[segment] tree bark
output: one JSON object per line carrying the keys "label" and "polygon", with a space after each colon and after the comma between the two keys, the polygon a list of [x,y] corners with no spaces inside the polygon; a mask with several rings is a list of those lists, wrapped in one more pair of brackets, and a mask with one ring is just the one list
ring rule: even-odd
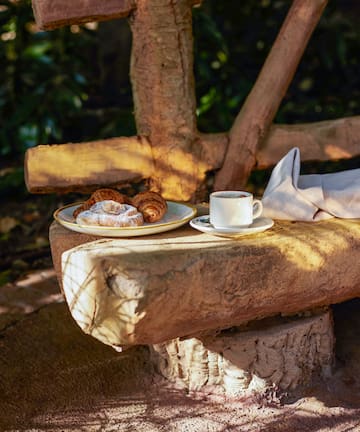
{"label": "tree bark", "polygon": [[151,189],[159,191],[167,198],[176,196],[181,200],[190,200],[200,181],[198,174],[197,154],[195,146],[196,132],[196,105],[194,87],[193,64],[192,9],[189,0],[170,1],[166,0],[138,0],[136,9],[130,21],[133,34],[133,41],[131,67],[131,75],[136,121],[138,134],[145,136],[149,139],[152,148],[155,170],[150,180]]}
{"label": "tree bark", "polygon": [[223,165],[216,177],[214,190],[227,189],[241,189],[245,184],[256,161],[257,148],[265,137],[288,87],[293,77],[309,39],[325,8],[328,0],[294,0],[292,6],[254,86],[246,100],[231,129],[229,145]]}
{"label": "tree bark", "polygon": [[128,16],[135,6],[135,0],[108,0],[104,1],[94,0],[33,0],[32,4],[36,22],[40,29],[45,30],[52,30],[57,28],[74,24],[80,24],[91,21],[103,21]]}
{"label": "tree bark", "polygon": [[280,318],[274,319],[269,322],[265,320],[259,324],[243,328],[233,328],[229,331],[218,332],[201,337],[182,340],[177,339],[153,346],[152,353],[152,361],[161,374],[172,382],[191,391],[196,391],[207,387],[221,389],[228,395],[239,396],[255,392],[262,394],[275,386],[283,390],[294,390],[297,386],[309,383],[315,372],[319,372],[322,377],[330,376],[334,358],[334,336],[332,315],[330,310],[311,317],[291,319]]}
{"label": "tree bark", "polygon": [[[32,0],[33,9],[36,22],[40,29],[45,30],[50,30],[74,24],[81,24],[92,21],[105,21],[128,16],[135,7],[136,0],[70,0]],[[191,3],[194,6],[198,6],[202,0],[192,0]]]}
{"label": "tree bark", "polygon": [[[143,137],[129,137],[74,144],[37,146],[27,151],[25,161],[25,179],[28,190],[33,193],[44,193],[78,191],[89,192],[96,187],[109,185],[118,186],[132,182],[149,178],[153,175],[154,169],[153,153],[149,141]],[[301,150],[301,161],[318,160],[322,161],[351,158],[360,155],[360,116],[330,121],[295,125],[273,125],[258,151],[256,155],[256,168],[268,168],[275,164],[292,148],[296,146]],[[204,178],[207,172],[218,169],[223,165],[229,138],[227,132],[217,134],[198,134],[196,144],[199,151],[198,176]],[[179,199],[177,194],[170,199]]]}
{"label": "tree bark", "polygon": [[27,151],[25,157],[25,180],[28,190],[33,193],[70,192],[70,191],[87,192],[102,186],[119,186],[140,180],[151,175],[154,169],[151,149],[147,140],[140,137],[131,137],[129,138],[116,138],[85,143],[74,144],[38,146]]}

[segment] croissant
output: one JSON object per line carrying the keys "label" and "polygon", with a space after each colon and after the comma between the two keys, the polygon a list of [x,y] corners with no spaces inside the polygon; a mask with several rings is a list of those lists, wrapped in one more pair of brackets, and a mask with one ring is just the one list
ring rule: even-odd
{"label": "croissant", "polygon": [[141,192],[134,196],[131,201],[132,205],[136,207],[143,215],[144,221],[152,223],[161,220],[165,214],[167,210],[167,204],[164,198],[159,194],[155,192],[149,191],[144,191],[146,192]]}
{"label": "croissant", "polygon": [[74,210],[73,215],[75,219],[78,215],[78,214],[84,211],[88,210],[97,202],[109,200],[117,202],[121,204],[130,204],[129,198],[125,195],[113,189],[107,188],[103,188],[97,190],[91,195],[89,199],[84,202],[84,203]]}

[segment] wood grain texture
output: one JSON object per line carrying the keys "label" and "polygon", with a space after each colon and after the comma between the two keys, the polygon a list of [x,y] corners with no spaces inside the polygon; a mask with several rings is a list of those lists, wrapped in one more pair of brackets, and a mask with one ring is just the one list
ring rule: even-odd
{"label": "wood grain texture", "polygon": [[153,160],[150,146],[146,138],[134,137],[128,138],[118,138],[84,143],[60,145],[38,146],[27,151],[25,158],[25,180],[28,190],[33,193],[66,192],[73,190],[84,191],[94,190],[100,186],[115,186],[138,180],[151,175],[153,171]]}
{"label": "wood grain texture", "polygon": [[277,221],[272,229],[263,233],[234,240],[202,234],[188,227],[155,236],[127,239],[97,239],[72,232],[54,223],[49,231],[55,269],[61,281],[71,313],[83,331],[110,345],[155,344],[180,337],[196,335],[202,332],[225,328],[276,315],[291,315],[319,307],[342,302],[360,296],[360,267],[353,264],[360,260],[360,221],[333,219],[316,223],[294,223]]}
{"label": "wood grain texture", "polygon": [[[50,30],[74,24],[81,24],[92,21],[102,21],[126,17],[136,8],[136,0],[70,0],[32,0],[34,15],[36,22],[40,29],[45,30]],[[192,0],[193,7],[201,4],[201,0]]]}
{"label": "wood grain texture", "polygon": [[299,147],[302,161],[326,161],[352,158],[360,155],[360,116],[341,118],[341,119],[310,123],[305,124],[285,125],[273,125],[270,129],[268,134],[256,154],[256,168],[266,168],[276,164],[292,147]]}
{"label": "wood grain texture", "polygon": [[80,24],[91,21],[101,21],[124,17],[128,16],[135,6],[135,0],[108,0],[104,1],[94,0],[33,0],[32,3],[35,20],[40,29],[46,30],[50,30],[74,24]]}
{"label": "wood grain texture", "polygon": [[189,201],[203,178],[199,175],[197,149],[194,144],[196,137],[196,105],[194,85],[193,58],[192,9],[187,0],[172,1],[164,0],[138,0],[136,11],[130,21],[133,37],[131,65],[130,73],[132,85],[137,133],[148,137],[152,147],[155,169],[150,180],[150,187],[170,200],[176,194],[179,200]]}
{"label": "wood grain texture", "polygon": [[[25,161],[25,179],[28,190],[33,193],[43,193],[71,191],[91,191],[100,186],[122,184],[150,177],[154,169],[153,155],[150,144],[146,138],[136,137],[114,139],[97,141],[90,143],[38,146],[27,151]],[[320,122],[309,124],[287,125],[273,125],[266,139],[256,154],[256,168],[267,168],[274,165],[292,148],[296,146],[300,149],[302,161],[321,160],[321,161],[351,158],[360,155],[360,116]],[[196,143],[200,154],[198,166],[199,176],[205,177],[207,171],[219,169],[222,165],[227,149],[229,138],[227,132],[217,134],[199,134]],[[170,197],[175,200],[179,198],[176,192]]]}
{"label": "wood grain texture", "polygon": [[327,311],[311,317],[288,320],[283,318],[266,322],[252,330],[248,329],[235,328],[203,337],[186,339],[177,339],[152,346],[152,358],[156,368],[165,377],[177,385],[192,391],[219,388],[231,396],[243,396],[255,393],[263,394],[272,389],[293,390],[300,385],[308,384],[315,372],[326,378],[331,374],[334,357],[334,346],[335,342],[331,312]]}

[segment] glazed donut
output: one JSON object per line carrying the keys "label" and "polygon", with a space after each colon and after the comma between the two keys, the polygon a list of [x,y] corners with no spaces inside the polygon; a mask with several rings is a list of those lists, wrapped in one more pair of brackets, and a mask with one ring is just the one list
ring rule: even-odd
{"label": "glazed donut", "polygon": [[85,210],[79,213],[76,218],[76,223],[80,225],[89,225],[115,227],[124,227],[139,226],[143,224],[144,222],[142,214],[133,206],[128,204],[122,204],[112,200],[106,200],[97,202],[90,207],[89,210]]}

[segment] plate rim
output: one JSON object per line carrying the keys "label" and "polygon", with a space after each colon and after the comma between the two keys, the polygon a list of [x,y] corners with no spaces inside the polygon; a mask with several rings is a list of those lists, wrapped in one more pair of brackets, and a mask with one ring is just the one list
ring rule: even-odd
{"label": "plate rim", "polygon": [[62,225],[67,225],[71,227],[84,228],[82,229],[90,230],[94,229],[98,230],[111,231],[136,231],[149,230],[160,227],[164,227],[174,225],[181,222],[185,223],[193,219],[197,212],[197,208],[193,205],[188,203],[184,203],[171,200],[166,200],[167,203],[171,203],[176,205],[180,205],[186,207],[191,210],[191,214],[183,218],[173,221],[162,223],[156,223],[138,226],[122,227],[103,226],[79,224],[74,221],[73,222],[64,220],[59,217],[59,213],[64,210],[70,207],[78,206],[84,203],[84,201],[77,202],[68,204],[64,206],[60,207],[53,212],[53,217],[55,221]]}

